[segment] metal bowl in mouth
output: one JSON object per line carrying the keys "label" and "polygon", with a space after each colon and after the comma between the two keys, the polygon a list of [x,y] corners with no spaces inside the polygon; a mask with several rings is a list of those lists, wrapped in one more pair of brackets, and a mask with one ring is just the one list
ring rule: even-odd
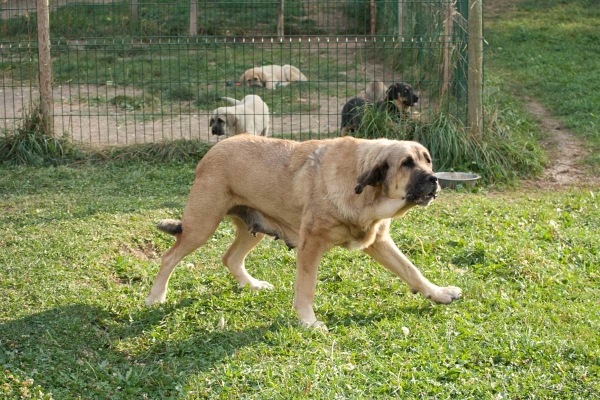
{"label": "metal bowl in mouth", "polygon": [[436,175],[442,188],[449,188],[453,189],[457,188],[459,184],[467,187],[471,187],[475,186],[477,181],[481,178],[479,175],[471,173],[455,172],[439,172],[434,175]]}

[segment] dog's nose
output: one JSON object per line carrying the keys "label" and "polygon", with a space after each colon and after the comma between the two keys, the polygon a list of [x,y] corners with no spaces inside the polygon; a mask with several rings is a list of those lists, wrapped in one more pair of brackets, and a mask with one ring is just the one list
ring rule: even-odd
{"label": "dog's nose", "polygon": [[431,175],[427,178],[428,182],[429,182],[433,184],[438,182],[438,180],[437,176],[433,175]]}

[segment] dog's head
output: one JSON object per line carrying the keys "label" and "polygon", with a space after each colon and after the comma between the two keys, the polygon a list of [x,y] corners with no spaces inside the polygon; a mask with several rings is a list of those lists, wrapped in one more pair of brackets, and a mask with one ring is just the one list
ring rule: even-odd
{"label": "dog's head", "polygon": [[406,200],[407,204],[427,206],[435,199],[441,189],[437,178],[433,171],[432,158],[428,150],[418,142],[383,140],[377,140],[370,153],[365,158],[365,170],[358,178],[358,183],[354,190],[356,194],[361,194],[366,186],[381,187],[383,196],[392,199]]}
{"label": "dog's head", "polygon": [[240,78],[240,82],[249,87],[264,87],[268,80],[268,76],[259,68],[253,68],[245,71]]}
{"label": "dog's head", "polygon": [[209,127],[213,135],[219,136],[228,134],[230,129],[234,129],[237,123],[237,118],[233,115],[228,113],[225,107],[221,107],[213,111],[209,121]]}
{"label": "dog's head", "polygon": [[416,106],[420,97],[415,93],[413,89],[409,84],[403,83],[395,83],[389,87],[386,93],[387,100],[395,103],[399,110],[405,110],[412,106]]}

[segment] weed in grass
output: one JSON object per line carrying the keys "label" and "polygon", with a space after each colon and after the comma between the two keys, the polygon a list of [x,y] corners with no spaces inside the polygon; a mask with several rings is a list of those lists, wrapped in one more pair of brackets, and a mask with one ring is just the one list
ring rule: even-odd
{"label": "weed in grass", "polygon": [[57,138],[43,132],[43,124],[41,112],[37,109],[25,112],[20,124],[15,130],[5,132],[4,135],[0,135],[0,163],[12,165],[32,165],[36,166],[47,165],[58,165],[81,157],[82,153],[73,143],[64,138]]}
{"label": "weed in grass", "polygon": [[167,93],[167,99],[174,101],[193,101],[196,97],[196,92],[189,86],[184,85],[180,85],[169,89]]}

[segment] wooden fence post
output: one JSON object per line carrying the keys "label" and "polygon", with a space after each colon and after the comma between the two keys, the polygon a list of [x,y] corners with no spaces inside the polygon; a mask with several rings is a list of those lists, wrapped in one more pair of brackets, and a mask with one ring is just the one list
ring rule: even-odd
{"label": "wooden fence post", "polygon": [[376,19],[377,17],[376,12],[377,14],[376,1],[374,0],[370,0],[370,33],[373,37],[376,33]]}
{"label": "wooden fence post", "polygon": [[139,17],[139,11],[138,4],[138,0],[131,0],[131,20],[133,21],[137,21]]}
{"label": "wooden fence post", "polygon": [[452,44],[454,9],[454,0],[449,0],[447,5],[446,5],[445,22],[443,58],[443,78],[441,94],[442,98],[445,95],[449,87],[451,72],[451,60],[452,54],[451,50]]}
{"label": "wooden fence post", "polygon": [[281,40],[283,40],[284,36],[284,0],[279,0],[277,10],[277,37]]}
{"label": "wooden fence post", "polygon": [[37,18],[38,40],[38,61],[39,79],[40,101],[40,109],[42,120],[42,127],[44,134],[53,135],[53,108],[52,85],[52,68],[50,48],[49,13],[48,0],[37,0]]}
{"label": "wooden fence post", "polygon": [[398,31],[399,39],[402,40],[403,34],[403,23],[404,15],[403,4],[404,0],[398,0]]}
{"label": "wooden fence post", "polygon": [[198,4],[196,0],[190,0],[190,13],[189,28],[189,32],[190,36],[197,36],[198,34],[197,22],[198,14]]}
{"label": "wooden fence post", "polygon": [[478,136],[482,135],[483,131],[483,100],[482,96],[483,84],[483,41],[482,18],[482,0],[469,0],[468,29],[468,35],[469,39],[468,46],[468,121],[470,128],[471,134]]}

